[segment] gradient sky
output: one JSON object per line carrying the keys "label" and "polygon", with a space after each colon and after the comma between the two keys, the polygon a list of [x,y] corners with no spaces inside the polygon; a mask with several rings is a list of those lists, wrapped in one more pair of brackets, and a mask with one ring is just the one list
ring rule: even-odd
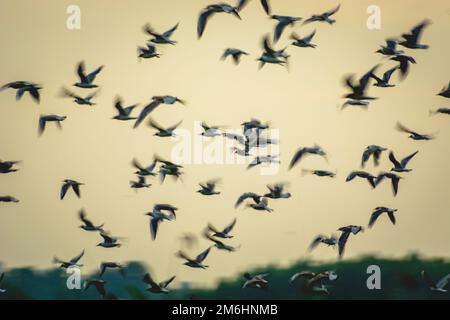
{"label": "gradient sky", "polygon": [[[43,84],[41,105],[34,104],[28,95],[16,103],[13,90],[0,92],[0,102],[3,112],[0,122],[0,159],[22,161],[19,172],[0,176],[0,195],[14,195],[22,201],[18,204],[0,203],[0,260],[9,268],[21,266],[52,267],[52,256],[69,259],[85,248],[85,270],[93,270],[102,261],[143,261],[159,280],[177,273],[177,280],[205,285],[255,266],[286,265],[303,258],[322,260],[336,259],[337,251],[322,246],[309,255],[305,250],[317,233],[330,234],[340,227],[349,224],[366,225],[374,206],[398,207],[398,224],[394,228],[384,216],[372,230],[349,238],[345,259],[372,252],[387,256],[402,256],[413,251],[428,256],[450,256],[450,181],[449,117],[443,116],[429,117],[429,110],[450,105],[449,101],[435,95],[450,79],[450,44],[447,36],[450,30],[450,4],[446,1],[399,0],[395,1],[343,1],[334,25],[321,24],[297,25],[294,30],[302,36],[316,29],[316,49],[288,48],[291,58],[290,70],[270,65],[258,72],[256,59],[261,53],[261,37],[273,30],[274,22],[266,17],[258,1],[254,0],[241,12],[242,22],[230,15],[219,14],[212,18],[201,41],[196,38],[196,23],[199,11],[212,2],[202,0],[58,1],[6,0],[0,2],[1,67],[0,84],[22,79]],[[127,104],[147,103],[153,95],[176,94],[189,104],[160,107],[151,116],[163,125],[171,125],[183,119],[183,128],[193,131],[194,120],[236,128],[252,116],[269,122],[280,132],[281,169],[277,176],[262,176],[258,170],[246,171],[244,165],[185,165],[183,182],[168,180],[162,186],[154,179],[152,188],[135,193],[128,184],[134,178],[131,160],[136,156],[142,163],[150,163],[155,152],[168,159],[174,142],[153,136],[154,131],[144,126],[132,131],[132,123],[112,121],[114,96],[121,95]],[[380,62],[382,72],[395,64],[374,53],[386,38],[402,34],[426,18],[434,21],[424,32],[423,40],[431,49],[423,51],[408,51],[417,61],[407,79],[391,90],[374,88],[369,92],[381,98],[372,103],[369,110],[338,110],[343,93],[342,76],[351,73],[361,74]],[[345,182],[346,174],[359,168],[362,151],[372,143],[394,149],[399,158],[420,150],[410,166],[415,170],[401,181],[399,194],[395,199],[387,182],[372,191],[365,181]],[[200,234],[209,221],[223,227],[236,217],[238,221],[230,244],[242,246],[235,254],[214,250],[205,262],[211,266],[208,271],[188,269],[173,254],[181,247],[179,236],[186,232]],[[102,89],[93,108],[79,106],[58,96],[59,90],[76,82],[75,66],[83,59],[89,71],[104,63],[105,67],[96,80]],[[269,202],[275,212],[268,214],[234,208],[233,204],[241,193],[249,191],[263,193],[266,184],[289,180],[292,199]],[[147,21],[158,31],[165,31],[178,22],[180,26],[173,36],[178,45],[161,47],[162,58],[138,61],[135,49],[149,38],[140,30]],[[273,0],[273,13],[305,17],[336,7],[337,1]],[[77,211],[84,207],[92,221],[105,224],[112,234],[126,238],[123,248],[105,249],[94,246],[100,241],[99,235],[80,230]],[[147,213],[155,203],[170,203],[180,208],[177,221],[162,223],[156,242],[150,241]],[[287,166],[297,147],[320,144],[329,154],[329,163],[310,156],[289,173]],[[419,132],[438,133],[438,139],[428,142],[415,142],[393,128],[398,120]],[[37,136],[38,116],[52,113],[68,116],[60,132],[51,123],[42,137]],[[221,176],[221,196],[205,198],[196,193],[198,182]],[[58,199],[61,180],[71,178],[85,183],[80,200],[70,193],[64,201]],[[238,66],[218,60],[226,47],[237,47],[250,53]],[[371,4],[381,6],[382,30],[368,30],[366,8]],[[81,30],[68,30],[66,8],[71,4],[80,5],[82,18]],[[338,170],[335,180],[301,175],[301,168]],[[385,153],[378,169],[369,164],[366,170],[375,173],[391,168]],[[187,252],[194,256],[210,244],[201,238],[198,247]],[[287,28],[277,47],[289,45],[288,36],[293,29]],[[92,92],[75,88],[76,93]]]}

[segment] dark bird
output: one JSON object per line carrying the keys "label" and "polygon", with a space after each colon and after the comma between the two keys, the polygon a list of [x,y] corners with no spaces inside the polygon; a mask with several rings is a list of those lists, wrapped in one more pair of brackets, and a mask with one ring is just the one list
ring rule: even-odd
{"label": "dark bird", "polygon": [[72,189],[79,199],[81,197],[80,192],[80,186],[85,184],[74,181],[76,180],[65,179],[64,181],[63,179],[63,184],[61,188],[60,195],[60,199],[63,200],[69,188],[73,188]]}
{"label": "dark bird", "polygon": [[338,229],[338,231],[341,231],[341,236],[339,237],[338,244],[339,258],[343,258],[342,257],[344,253],[346,244],[350,234],[354,234],[355,235],[364,230],[365,229],[361,226],[349,225],[350,226],[343,227]]}
{"label": "dark bird", "polygon": [[122,98],[118,97],[115,100],[114,104],[114,108],[116,109],[118,113],[117,115],[113,117],[113,119],[123,121],[132,120],[136,119],[136,117],[132,117],[130,116],[132,112],[137,105],[138,104],[131,105],[127,107],[124,107]]}
{"label": "dark bird", "polygon": [[313,240],[308,249],[308,251],[311,251],[315,249],[318,245],[322,243],[328,246],[329,247],[330,246],[334,247],[337,244],[338,240],[334,235],[330,237],[327,237],[323,235],[317,235]]}
{"label": "dark bird", "polygon": [[377,187],[376,186],[376,181],[375,183],[376,177],[369,173],[364,171],[353,171],[347,176],[346,181],[347,183],[357,177],[362,178],[367,180],[372,187],[373,188]]}
{"label": "dark bird", "polygon": [[218,4],[215,4],[209,5],[201,11],[200,16],[199,14],[197,29],[198,38],[201,38],[203,34],[208,21],[211,16],[216,13],[225,13],[232,14],[238,18],[241,19],[241,18],[238,12],[237,7],[234,7],[228,4],[222,3]]}
{"label": "dark bird", "polygon": [[122,264],[115,262],[102,262],[100,265],[100,270],[99,277],[101,278],[107,269],[117,269],[123,278],[127,277],[126,276],[125,270]]}
{"label": "dark bird", "polygon": [[322,282],[325,280],[333,281],[338,278],[337,274],[333,271],[325,271],[317,273],[308,271],[302,271],[293,275],[290,279],[290,283],[293,283],[299,279],[306,278],[305,288],[313,291],[314,292],[324,292],[325,294],[329,294],[328,287]]}
{"label": "dark bird", "polygon": [[302,158],[307,155],[317,155],[323,157],[326,161],[327,159],[327,155],[325,151],[319,146],[315,145],[314,147],[303,147],[298,149],[294,155],[289,165],[289,170],[293,168],[296,164],[300,162]]}
{"label": "dark bird", "polygon": [[81,209],[79,212],[79,218],[83,223],[83,225],[79,226],[82,229],[86,231],[97,231],[101,232],[105,231],[103,229],[104,224],[103,224],[96,226],[89,220],[86,217],[86,213],[84,209]]}
{"label": "dark bird", "polygon": [[210,180],[205,183],[199,183],[199,187],[200,185],[201,189],[197,190],[197,192],[207,196],[214,195],[218,195],[221,193],[218,191],[216,191],[216,187],[217,185],[220,181],[220,179],[213,179],[215,180]]}
{"label": "dark bird", "polygon": [[[151,217],[150,222],[150,232],[152,240],[155,240],[156,238],[157,233],[158,229],[160,223],[165,220],[170,221],[174,221],[176,218],[176,211],[179,209],[169,204],[156,204],[151,212],[144,214]],[[168,211],[169,213],[167,214],[162,211]]]}
{"label": "dark bird", "polygon": [[268,198],[264,197],[262,197],[259,202],[255,203],[250,203],[246,206],[255,210],[260,211],[273,212],[273,208],[272,210],[269,206],[268,208]]}
{"label": "dark bird", "polygon": [[137,160],[138,159],[133,159],[132,164],[138,171],[134,172],[136,174],[140,176],[154,176],[156,175],[155,171],[154,173],[157,162],[156,158],[149,166],[145,167],[142,166]]}
{"label": "dark bird", "polygon": [[10,196],[0,196],[0,202],[13,203],[17,203],[20,201],[14,197]]}
{"label": "dark bird", "polygon": [[39,90],[43,89],[42,88],[42,87],[34,83],[26,81],[14,81],[16,82],[11,82],[4,85],[0,88],[0,91],[9,88],[17,90],[16,93],[16,100],[20,100],[26,91],[27,92],[28,92],[34,101],[38,103],[40,102],[40,95]]}
{"label": "dark bird", "polygon": [[287,26],[294,26],[296,22],[300,21],[303,18],[297,17],[288,16],[276,15],[272,15],[271,18],[278,21],[276,26],[275,27],[274,36],[273,40],[275,44],[280,38],[284,30]]}
{"label": "dark bird", "polygon": [[4,279],[5,275],[4,271],[0,276],[0,293],[4,293],[8,290],[2,288],[1,285],[2,287],[2,283]]}
{"label": "dark bird", "polygon": [[[271,14],[271,10],[269,2],[269,0],[260,0],[260,2],[266,14],[269,15]],[[239,0],[238,4],[236,9],[237,9],[238,12],[242,10],[244,6],[248,3],[249,0]]]}
{"label": "dark bird", "polygon": [[420,134],[416,132],[409,129],[400,123],[398,122],[396,127],[400,132],[409,133],[409,137],[410,139],[419,141],[422,140],[431,140],[435,138],[434,135],[426,134]]}
{"label": "dark bird", "polygon": [[60,264],[60,268],[65,268],[65,269],[73,267],[77,267],[80,268],[84,265],[78,263],[81,258],[82,258],[84,254],[84,249],[79,255],[75,257],[68,261],[65,261],[61,260],[54,256],[53,263],[58,264]]}
{"label": "dark bird", "polygon": [[260,63],[259,68],[261,69],[265,64],[266,63],[280,65],[287,65],[288,60],[289,56],[285,52],[286,48],[279,50],[275,50],[269,43],[269,39],[268,35],[267,35],[263,37],[263,39],[262,44],[264,49],[263,54],[256,60],[261,62]]}
{"label": "dark bird", "polygon": [[303,37],[305,38],[300,38],[296,33],[292,33],[291,35],[291,39],[293,39],[292,45],[299,47],[307,48],[308,47],[312,48],[316,48],[317,45],[311,43],[312,39],[314,36],[316,32],[315,29],[312,33],[307,36]]}
{"label": "dark bird", "polygon": [[450,98],[450,84],[449,82],[448,86],[443,88],[439,94],[438,92],[438,95],[446,98]]}
{"label": "dark bird", "polygon": [[354,75],[351,75],[345,78],[345,82],[346,86],[350,88],[353,91],[343,97],[354,100],[373,100],[377,98],[371,97],[366,94],[367,87],[371,78],[373,74],[380,65],[376,65],[370,70],[362,76],[357,84],[354,83]]}
{"label": "dark bird", "polygon": [[391,171],[398,172],[409,172],[412,170],[406,168],[409,161],[419,152],[417,151],[402,159],[400,162],[396,159],[394,154],[392,150],[389,154],[389,159],[392,163],[394,166],[395,167],[391,169]]}
{"label": "dark bird", "polygon": [[61,96],[64,97],[69,97],[75,99],[72,101],[79,105],[85,105],[92,106],[96,104],[91,101],[98,93],[98,91],[91,94],[85,97],[80,96],[64,88],[63,88],[61,92]]}
{"label": "dark bird", "polygon": [[340,4],[335,8],[333,9],[328,11],[321,14],[312,15],[312,16],[304,21],[303,24],[305,24],[313,22],[326,22],[329,24],[333,24],[337,21],[331,18],[329,18],[333,15],[340,9]]}
{"label": "dark bird", "polygon": [[386,42],[386,46],[379,46],[382,47],[375,52],[384,55],[389,56],[396,55],[400,55],[404,53],[404,51],[396,49],[397,45],[397,41],[394,39],[387,39]]}
{"label": "dark bird", "polygon": [[218,126],[211,126],[207,124],[203,121],[201,124],[203,131],[201,134],[203,137],[212,137],[221,136],[222,134],[220,128],[222,127]]}
{"label": "dark bird", "polygon": [[405,55],[397,55],[395,56],[390,58],[390,60],[393,60],[399,62],[400,75],[402,79],[406,78],[407,74],[408,75],[410,67],[410,64],[416,64],[416,60],[413,57]]}
{"label": "dark bird", "polygon": [[104,232],[101,232],[100,235],[103,239],[103,242],[97,244],[97,246],[100,246],[104,248],[110,248],[119,247],[122,245],[118,242],[119,238],[110,236]]}
{"label": "dark bird", "polygon": [[394,196],[396,196],[398,192],[399,182],[402,177],[401,177],[394,173],[389,172],[385,172],[380,174],[379,174],[375,182],[376,186],[378,186],[378,184],[386,178],[391,180],[391,183]]}
{"label": "dark bird", "polygon": [[247,169],[251,169],[252,168],[265,163],[267,164],[276,163],[280,163],[280,160],[278,159],[278,155],[267,155],[265,156],[257,156],[248,164]]}
{"label": "dark bird", "polygon": [[226,60],[230,55],[232,57],[233,61],[236,65],[239,64],[240,60],[242,55],[248,55],[248,53],[239,49],[233,48],[227,48],[221,57],[222,60]]}
{"label": "dark bird", "polygon": [[182,167],[182,166],[169,161],[163,159],[155,155],[155,159],[159,162],[164,163],[160,166],[159,173],[160,182],[163,183],[167,175],[173,176],[175,179],[179,179],[183,173],[179,170],[184,167]]}
{"label": "dark bird", "polygon": [[176,256],[187,261],[183,264],[192,268],[196,268],[207,269],[209,266],[203,264],[204,259],[205,260],[209,253],[212,247],[208,247],[207,249],[202,252],[194,259],[189,258],[186,254],[181,251],[177,252]]}
{"label": "dark bird", "polygon": [[236,200],[235,207],[236,208],[247,199],[251,198],[254,202],[255,203],[259,203],[262,197],[262,196],[252,192],[247,192],[243,194]]}
{"label": "dark bird", "polygon": [[159,131],[154,134],[155,136],[164,137],[175,137],[174,131],[181,125],[182,121],[180,121],[174,125],[169,127],[165,128],[160,125],[155,121],[153,119],[149,119],[149,121],[148,123],[150,127]]}
{"label": "dark bird", "polygon": [[263,290],[267,290],[268,288],[268,282],[265,278],[269,275],[268,273],[264,274],[253,275],[253,276],[249,273],[245,273],[244,276],[245,280],[246,280],[242,287],[243,288],[255,288]]}
{"label": "dark bird", "polygon": [[89,279],[84,282],[84,291],[88,290],[89,288],[93,286],[103,299],[106,297],[106,292],[105,288],[106,282],[102,280],[93,279]]}
{"label": "dark bird", "polygon": [[147,59],[155,58],[160,58],[161,56],[161,54],[157,52],[157,47],[150,43],[148,43],[147,42],[146,47],[138,47],[137,51],[139,59],[140,58]]}
{"label": "dark bird", "polygon": [[212,236],[214,237],[226,239],[230,239],[234,237],[233,236],[229,234],[233,229],[235,226],[237,219],[236,221],[236,217],[234,220],[221,231],[220,231],[216,228],[210,223],[209,222],[207,229],[209,230],[208,231],[212,232]]}
{"label": "dark bird", "polygon": [[162,293],[167,294],[171,292],[167,288],[172,281],[177,277],[173,276],[167,280],[159,283],[156,283],[151,277],[149,273],[146,273],[143,278],[143,282],[145,282],[148,286],[146,290],[147,291],[154,293]]}
{"label": "dark bird", "polygon": [[374,85],[374,86],[383,88],[396,87],[394,86],[396,85],[389,83],[392,75],[398,68],[399,67],[395,67],[388,70],[383,74],[382,78],[377,77],[374,73],[370,76],[377,82]]}
{"label": "dark bird", "polygon": [[153,96],[151,102],[143,108],[141,112],[135,122],[134,127],[135,128],[155,109],[160,105],[163,104],[171,105],[177,102],[184,104],[184,101],[178,98],[173,96],[168,95],[166,96]]}
{"label": "dark bird", "polygon": [[277,183],[273,185],[269,185],[265,186],[269,189],[269,193],[267,193],[263,196],[272,199],[289,198],[291,197],[291,193],[287,192],[283,192],[287,184],[285,183]]}
{"label": "dark bird", "polygon": [[74,84],[74,86],[81,88],[85,88],[89,89],[91,88],[95,88],[99,87],[97,85],[93,83],[96,77],[100,72],[103,68],[105,66],[101,66],[96,69],[90,73],[86,75],[84,62],[83,61],[78,64],[77,69],[77,73],[80,80],[80,82]]}
{"label": "dark bird", "polygon": [[429,275],[425,271],[421,271],[421,275],[426,284],[431,291],[446,292],[449,290],[445,289],[446,285],[447,287],[449,280],[450,282],[450,274],[447,275],[440,279],[437,283],[433,281]]}
{"label": "dark bird", "polygon": [[368,101],[358,100],[349,99],[345,101],[342,106],[341,109],[347,108],[349,106],[359,106],[367,110],[369,103]]}
{"label": "dark bird", "polygon": [[302,169],[302,173],[303,175],[308,173],[314,175],[321,177],[324,177],[335,178],[336,174],[336,173],[326,170],[316,170]]}
{"label": "dark bird", "polygon": [[368,145],[362,155],[361,167],[362,165],[363,169],[365,165],[368,160],[369,160],[372,155],[373,157],[375,166],[379,166],[379,160],[381,156],[382,152],[387,150],[386,148],[376,145]]}
{"label": "dark bird", "polygon": [[150,25],[151,24],[146,24],[143,29],[148,34],[153,37],[150,41],[157,44],[169,44],[174,45],[178,42],[170,39],[173,33],[175,32],[179,25],[179,23],[178,22],[175,26],[168,30],[163,33],[158,33],[153,30]]}
{"label": "dark bird", "polygon": [[130,181],[130,187],[133,189],[149,188],[152,185],[148,183],[147,184],[145,176],[138,176],[138,181]]}
{"label": "dark bird", "polygon": [[399,42],[399,45],[401,45],[407,48],[412,49],[428,49],[429,47],[428,45],[420,44],[420,40],[424,27],[428,26],[432,22],[428,20],[426,20],[414,27],[411,31],[411,33],[408,33],[402,34],[402,38],[406,40]]}
{"label": "dark bird", "polygon": [[215,247],[220,250],[228,251],[229,252],[233,252],[237,250],[237,248],[226,244],[221,241],[214,238],[212,236],[205,232],[204,234],[205,238],[213,242],[214,242],[214,247]]}
{"label": "dark bird", "polygon": [[375,222],[377,221],[378,217],[384,213],[386,213],[388,216],[391,222],[395,225],[396,221],[395,215],[394,215],[397,210],[398,209],[393,209],[385,207],[376,207],[372,213],[369,221],[368,228],[372,228]]}
{"label": "dark bird", "polygon": [[15,165],[20,163],[20,161],[4,161],[0,160],[0,173],[4,173],[2,174],[13,172],[17,172],[19,169],[14,168]]}
{"label": "dark bird", "polygon": [[430,115],[441,114],[450,115],[450,108],[448,108],[442,107],[444,108],[439,108],[435,110],[430,110]]}
{"label": "dark bird", "polygon": [[61,130],[62,128],[61,122],[65,120],[68,117],[64,116],[60,116],[52,114],[53,115],[42,115],[39,117],[39,121],[38,130],[39,135],[42,135],[45,130],[47,121],[48,122],[55,122],[58,128]]}

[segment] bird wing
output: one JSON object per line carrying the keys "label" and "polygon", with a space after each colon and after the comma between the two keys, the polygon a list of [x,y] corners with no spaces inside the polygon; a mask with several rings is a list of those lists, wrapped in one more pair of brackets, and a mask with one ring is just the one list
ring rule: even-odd
{"label": "bird wing", "polygon": [[388,83],[392,75],[398,68],[397,66],[395,67],[394,67],[386,71],[383,75],[383,80]]}
{"label": "bird wing", "polygon": [[178,22],[176,25],[162,34],[162,36],[166,38],[170,38],[174,31],[178,28],[179,24]]}
{"label": "bird wing", "polygon": [[73,190],[79,199],[81,197],[79,184],[73,184],[71,185]]}
{"label": "bird wing", "polygon": [[371,214],[368,226],[370,228],[372,227],[378,218],[383,212],[383,210],[379,209],[375,211]]}
{"label": "bird wing", "polygon": [[268,55],[273,55],[275,52],[274,48],[273,50],[269,43],[269,37],[267,34],[263,39],[263,47],[265,51]]}
{"label": "bird wing", "polygon": [[270,15],[271,11],[270,4],[269,5],[269,0],[260,0],[265,12],[266,12],[267,15]]}
{"label": "bird wing", "polygon": [[401,163],[399,163],[395,157],[394,153],[392,152],[394,151],[390,151],[389,156],[389,160],[391,161],[395,168],[398,168],[402,166]]}
{"label": "bird wing", "polygon": [[394,194],[394,196],[396,196],[398,192],[399,183],[400,179],[400,177],[396,176],[395,176],[391,178],[393,192]]}
{"label": "bird wing", "polygon": [[178,257],[188,261],[191,261],[191,257],[190,259],[184,252],[180,250],[180,251],[177,252],[176,255]]}
{"label": "bird wing", "polygon": [[327,17],[329,17],[333,15],[334,14],[339,11],[340,7],[340,3],[337,7],[324,13],[323,15]]}
{"label": "bird wing", "polygon": [[97,75],[103,68],[103,66],[100,66],[89,74],[87,75],[87,79],[90,83],[94,81]]}
{"label": "bird wing", "polygon": [[107,268],[107,264],[103,262],[100,265],[100,270],[99,277],[101,278],[103,275]]}
{"label": "bird wing", "polygon": [[81,82],[86,83],[84,82],[88,82],[88,80],[85,74],[85,66],[83,61],[82,61],[78,64],[77,69],[77,73],[79,77]]}
{"label": "bird wing", "polygon": [[176,277],[177,276],[173,276],[167,280],[160,283],[160,285],[162,288],[166,288]]}
{"label": "bird wing", "polygon": [[311,34],[305,37],[304,38],[303,40],[308,43],[311,41],[314,36],[316,32],[316,30],[314,30]]}
{"label": "bird wing", "polygon": [[35,101],[39,103],[40,99],[40,95],[38,89],[34,87],[28,90],[30,94],[34,101]]}
{"label": "bird wing", "polygon": [[68,183],[64,183],[62,186],[60,193],[60,199],[62,200],[64,197],[67,191],[70,186]]}
{"label": "bird wing", "polygon": [[86,218],[86,214],[84,210],[85,209],[81,209],[79,212],[79,217],[82,222],[88,227],[94,227],[93,223],[89,220]]}
{"label": "bird wing", "polygon": [[386,41],[386,45],[389,49],[393,49],[393,51],[396,47],[397,43],[397,41],[393,39],[387,39]]}
{"label": "bird wing", "polygon": [[149,273],[146,273],[143,278],[143,282],[144,282],[153,288],[155,288],[159,287],[157,283],[152,279]]}
{"label": "bird wing", "polygon": [[280,38],[285,28],[289,23],[289,22],[283,20],[278,22],[275,28],[274,35],[274,42],[277,42]]}
{"label": "bird wing", "polygon": [[235,204],[235,208],[236,208],[245,200],[252,197],[255,202],[259,202],[254,200],[260,198],[260,196],[252,192],[248,192],[243,194],[238,198],[238,199]]}
{"label": "bird wing", "polygon": [[79,255],[73,258],[69,261],[71,264],[75,264],[82,258],[84,254],[84,249]]}
{"label": "bird wing", "polygon": [[236,221],[236,217],[223,231],[223,233],[227,234],[231,232],[235,225],[237,220]]}
{"label": "bird wing", "polygon": [[177,127],[181,125],[182,121],[182,120],[180,121],[174,125],[170,127],[167,128],[167,131],[174,131]]}
{"label": "bird wing", "polygon": [[393,225],[394,224],[395,226],[396,220],[395,215],[393,211],[388,211],[387,213],[389,218]]}
{"label": "bird wing", "polygon": [[211,249],[211,247],[208,248],[197,256],[195,260],[196,262],[200,263],[205,260],[209,253]]}
{"label": "bird wing", "polygon": [[177,209],[177,208],[169,204],[157,204],[154,206],[154,210],[164,210],[173,211]]}
{"label": "bird wing", "polygon": [[372,154],[372,151],[368,149],[366,149],[363,153],[362,158],[361,165],[363,168],[365,164],[369,159]]}
{"label": "bird wing", "polygon": [[351,172],[350,172],[346,179],[347,182],[353,180],[358,174],[358,172],[353,171]]}
{"label": "bird wing", "polygon": [[153,101],[143,108],[143,109],[136,120],[135,125],[134,123],[134,128],[138,127],[140,123],[144,120],[147,115],[151,113],[154,109],[160,105],[160,102],[156,100],[153,100]]}
{"label": "bird wing", "polygon": [[301,148],[297,150],[297,151],[294,155],[289,165],[289,169],[291,169],[293,167],[300,161],[304,154],[304,148]]}
{"label": "bird wing", "polygon": [[364,74],[362,78],[360,79],[359,84],[360,93],[363,93],[366,89],[368,84],[371,77],[379,66],[380,65],[375,65],[374,67],[365,74]]}
{"label": "bird wing", "polygon": [[106,234],[104,233],[100,233],[100,235],[104,240],[105,243],[114,243],[117,241]]}
{"label": "bird wing", "polygon": [[119,97],[117,97],[115,101],[114,106],[120,115],[124,115],[126,114],[124,108],[122,106],[122,99]]}
{"label": "bird wing", "polygon": [[44,116],[40,116],[39,121],[39,125],[38,132],[40,135],[44,132],[46,124],[46,118]]}
{"label": "bird wing", "polygon": [[167,131],[169,130],[164,128],[155,121],[153,119],[149,119],[149,123],[148,121],[149,126],[161,132],[163,131]]}
{"label": "bird wing", "polygon": [[351,231],[349,230],[347,231],[343,231],[340,237],[339,236],[338,245],[338,251],[340,259],[343,256],[345,249],[346,244],[349,237]]}
{"label": "bird wing", "polygon": [[151,219],[150,220],[150,233],[153,241],[154,240],[156,239],[157,229],[158,231],[158,226],[161,221],[161,219],[153,218]]}
{"label": "bird wing", "polygon": [[197,33],[199,38],[203,35],[205,28],[207,24],[208,20],[215,12],[213,9],[209,8],[202,11],[198,18]]}
{"label": "bird wing", "polygon": [[409,162],[419,151],[417,151],[415,152],[401,160],[401,165],[402,167],[406,167]]}
{"label": "bird wing", "polygon": [[319,235],[314,238],[314,239],[311,243],[308,249],[308,251],[311,251],[315,249],[321,242],[324,238],[324,236],[323,235]]}
{"label": "bird wing", "polygon": [[399,122],[397,122],[397,127],[396,125],[397,130],[401,131],[402,132],[413,134],[413,130],[412,132],[411,130],[407,128]]}

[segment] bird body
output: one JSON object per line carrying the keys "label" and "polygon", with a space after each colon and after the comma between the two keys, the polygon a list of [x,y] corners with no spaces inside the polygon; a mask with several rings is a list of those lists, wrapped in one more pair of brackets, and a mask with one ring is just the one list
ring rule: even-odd
{"label": "bird body", "polygon": [[63,184],[61,188],[60,195],[60,199],[63,200],[69,188],[73,188],[72,189],[78,198],[82,197],[81,196],[80,191],[80,186],[85,184],[69,179],[65,179],[64,181],[63,179]]}
{"label": "bird body", "polygon": [[130,181],[130,187],[134,189],[148,188],[152,185],[148,183],[146,183],[146,179],[145,176],[140,176],[142,175],[138,176],[138,181]]}
{"label": "bird body", "polygon": [[293,39],[292,45],[299,47],[306,48],[316,48],[317,45],[311,43],[312,39],[314,36],[316,32],[315,29],[312,33],[307,36],[303,37],[305,38],[300,38],[297,34],[293,33],[291,36],[291,39]]}
{"label": "bird body", "polygon": [[114,106],[118,113],[117,115],[113,117],[113,119],[123,121],[125,121],[137,119],[136,117],[132,117],[130,116],[132,112],[137,105],[137,104],[126,107],[123,106],[123,102],[121,98],[117,97],[114,103]]}
{"label": "bird body", "polygon": [[389,155],[389,158],[391,162],[392,162],[394,166],[391,170],[392,171],[401,173],[402,172],[409,172],[412,170],[406,168],[409,161],[419,152],[417,151],[404,158],[399,162],[395,157],[394,153],[391,151]]}
{"label": "bird body", "polygon": [[80,226],[80,228],[86,231],[97,231],[102,232],[104,231],[102,227],[105,225],[103,224],[96,226],[89,220],[86,218],[86,214],[83,208],[79,212],[79,218],[83,223],[84,224]]}
{"label": "bird body", "polygon": [[353,171],[347,176],[346,181],[347,183],[357,177],[362,178],[367,180],[372,187],[373,188],[377,187],[376,186],[376,182],[375,184],[376,177],[369,173],[364,171]]}
{"label": "bird body", "polygon": [[20,201],[14,197],[10,196],[0,196],[0,202],[3,202],[10,203],[8,202],[17,203]]}
{"label": "bird body", "polygon": [[83,257],[84,253],[84,249],[79,255],[75,257],[68,261],[64,261],[59,259],[56,257],[54,257],[53,262],[53,263],[60,264],[60,268],[64,268],[77,267],[79,268],[83,266],[82,264],[79,264],[79,260]]}
{"label": "bird body", "polygon": [[26,81],[14,81],[16,82],[11,82],[4,85],[0,88],[0,90],[3,90],[9,88],[17,90],[16,93],[16,100],[20,100],[23,97],[24,93],[28,92],[34,101],[38,103],[40,102],[40,94],[39,90],[43,88],[38,85],[34,83]]}
{"label": "bird body", "polygon": [[338,240],[338,244],[339,258],[342,258],[344,253],[347,241],[350,235],[351,234],[355,235],[364,230],[365,229],[361,226],[351,225],[348,226],[339,228],[338,231],[341,231],[341,235]]}
{"label": "bird body", "polygon": [[103,239],[103,242],[102,242],[96,245],[105,248],[110,248],[119,247],[122,245],[117,241],[120,239],[110,236],[104,232],[101,232],[100,235]]}
{"label": "bird body", "polygon": [[375,166],[379,166],[379,160],[381,156],[382,152],[387,150],[386,148],[376,145],[370,145],[368,146],[367,146],[362,156],[361,166],[364,167],[366,162],[370,159],[371,156],[373,156]]}
{"label": "bird body", "polygon": [[41,115],[39,118],[39,135],[40,135],[44,132],[46,125],[47,122],[55,122],[58,128],[60,129],[62,128],[61,123],[63,121],[68,117],[64,116],[60,116],[52,114],[50,115]]}
{"label": "bird body", "polygon": [[222,60],[226,60],[230,55],[232,57],[233,61],[236,65],[239,64],[240,60],[242,55],[248,55],[248,53],[239,49],[233,48],[227,48],[224,52],[221,58]]}

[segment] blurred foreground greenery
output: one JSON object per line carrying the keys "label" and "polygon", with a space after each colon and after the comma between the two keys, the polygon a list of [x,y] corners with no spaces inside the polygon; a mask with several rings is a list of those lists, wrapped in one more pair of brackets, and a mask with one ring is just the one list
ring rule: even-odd
{"label": "blurred foreground greenery", "polygon": [[[122,299],[244,299],[450,299],[450,293],[433,292],[428,289],[420,277],[420,270],[426,270],[432,278],[436,281],[450,272],[450,261],[443,259],[425,259],[415,255],[411,255],[402,259],[391,259],[368,256],[353,260],[344,261],[336,263],[317,263],[310,261],[302,261],[286,268],[281,268],[270,266],[253,270],[248,270],[251,274],[268,273],[269,289],[265,291],[254,289],[241,289],[244,279],[240,273],[235,278],[221,281],[216,287],[210,289],[192,288],[179,278],[170,294],[156,295],[145,291],[146,286],[142,281],[142,277],[147,271],[141,263],[131,262],[126,266],[127,277],[123,278],[116,270],[108,270],[102,278],[107,282],[105,287],[110,297],[116,297]],[[64,270],[54,269],[43,271],[37,271],[30,268],[22,268],[5,270],[0,266],[0,272],[5,271],[6,275],[1,287],[7,289],[6,293],[0,293],[0,299],[100,299],[94,287],[87,290],[68,290],[66,285],[67,275]],[[307,292],[300,285],[291,285],[288,280],[294,273],[305,270],[316,271],[335,270],[339,277],[336,281],[328,282],[331,295]],[[381,269],[381,290],[368,290],[366,284],[368,276],[367,267],[371,265],[378,265]],[[83,280],[97,278],[95,274],[83,277]]]}

